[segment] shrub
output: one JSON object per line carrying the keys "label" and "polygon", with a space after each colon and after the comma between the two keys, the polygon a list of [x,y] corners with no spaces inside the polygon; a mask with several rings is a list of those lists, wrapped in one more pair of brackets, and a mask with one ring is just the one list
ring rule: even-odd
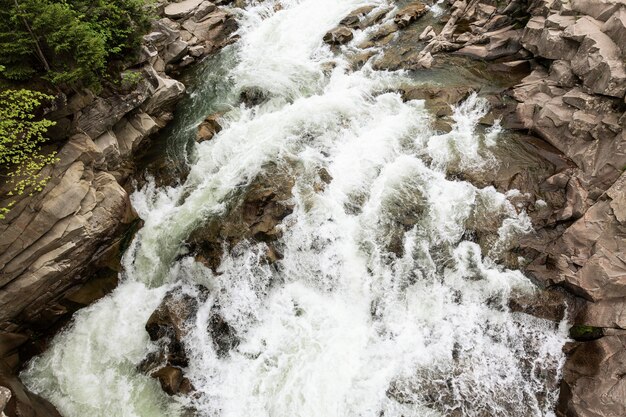
{"label": "shrub", "polygon": [[[31,193],[41,191],[50,177],[42,177],[40,173],[43,167],[55,160],[54,154],[41,154],[41,144],[46,141],[44,135],[55,122],[43,118],[37,119],[34,114],[44,101],[53,98],[40,92],[24,89],[18,90],[7,90],[0,92],[0,158],[1,174],[7,178],[7,183],[12,186],[9,196],[20,195],[28,191]],[[15,200],[11,200],[0,209],[0,218],[4,218]]]}

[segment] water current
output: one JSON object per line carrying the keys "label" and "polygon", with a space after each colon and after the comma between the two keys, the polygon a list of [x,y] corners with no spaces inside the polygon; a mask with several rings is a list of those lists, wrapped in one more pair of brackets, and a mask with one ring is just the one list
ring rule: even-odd
{"label": "water current", "polygon": [[[485,100],[473,95],[454,109],[452,131],[440,134],[433,129],[433,118],[421,100],[403,102],[397,87],[411,81],[405,72],[374,71],[369,63],[355,70],[347,55],[371,29],[357,31],[354,40],[337,52],[322,42],[323,36],[351,11],[366,4],[387,7],[385,0],[282,0],[280,9],[272,0],[251,4],[239,14],[239,40],[202,65],[191,94],[180,110],[168,145],[189,164],[189,175],[176,186],[145,185],[132,194],[132,202],[144,223],[124,257],[120,285],[108,296],[80,312],[46,352],[33,360],[22,376],[29,388],[53,402],[65,417],[146,417],[195,415],[233,417],[346,417],[350,416],[421,417],[553,416],[566,333],[563,326],[508,309],[510,298],[538,291],[521,272],[504,268],[496,259],[532,227],[528,216],[492,187],[479,188],[448,175],[449,170],[490,170],[497,162],[489,151],[502,135],[498,127],[482,130],[477,123],[489,111]],[[278,242],[282,258],[272,265],[264,260],[267,243],[246,240],[226,252],[216,273],[197,261],[184,243],[190,234],[209,219],[220,219],[258,176],[278,170],[293,178],[292,213],[281,222]],[[185,340],[189,364],[185,371],[196,390],[194,395],[167,397],[156,380],[139,372],[138,365],[155,348],[143,326],[169,290],[197,296],[197,283],[209,289]],[[217,308],[240,339],[228,355],[218,355],[207,331],[209,314]],[[208,142],[186,146],[203,116],[218,110],[227,112],[219,120],[224,129]],[[498,221],[493,238],[481,246],[469,237],[481,222]],[[260,91],[266,99],[260,104],[246,106],[236,101],[242,91]],[[321,189],[317,187],[322,169],[333,179]]]}

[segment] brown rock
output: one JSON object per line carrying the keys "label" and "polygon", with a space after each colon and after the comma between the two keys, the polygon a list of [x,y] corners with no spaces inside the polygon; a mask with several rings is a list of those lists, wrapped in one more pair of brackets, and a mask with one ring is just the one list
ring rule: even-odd
{"label": "brown rock", "polygon": [[216,6],[212,3],[209,1],[203,1],[198,7],[195,12],[193,18],[196,22],[200,22],[206,18],[208,17],[208,15],[216,10]]}
{"label": "brown rock", "polygon": [[420,18],[428,12],[428,7],[422,3],[418,1],[411,4],[405,7],[398,11],[394,18],[394,22],[399,26],[397,27],[403,28],[407,26],[415,21]]}
{"label": "brown rock", "polygon": [[218,133],[222,130],[222,128],[218,121],[222,114],[220,113],[216,113],[206,117],[204,121],[199,125],[197,134],[196,135],[196,141],[201,142],[212,139],[213,136]]}
{"label": "brown rock", "polygon": [[606,35],[599,31],[597,32],[588,34],[582,42],[576,54],[572,59],[572,70],[577,76],[583,80],[583,84],[594,92],[600,94],[621,98],[623,98],[626,92],[626,71],[623,60],[621,57],[621,51],[615,43]]}
{"label": "brown rock", "polygon": [[183,381],[183,373],[181,369],[177,367],[171,366],[166,366],[161,368],[155,372],[151,375],[154,378],[158,379],[163,390],[169,395],[177,395],[180,391],[181,385]]}
{"label": "brown rock", "polygon": [[563,371],[563,379],[561,385],[561,394],[557,408],[557,414],[563,416],[621,416],[626,415],[626,380],[624,376],[626,372],[626,335],[619,336],[606,336],[594,341],[576,343],[570,349]]}
{"label": "brown rock", "polygon": [[376,7],[371,5],[369,6],[364,6],[350,12],[345,18],[341,20],[339,24],[350,28],[356,28],[361,27],[360,23],[365,17],[369,13]]}
{"label": "brown rock", "polygon": [[325,34],[323,40],[327,43],[333,45],[341,45],[347,43],[353,39],[353,32],[347,27],[343,26],[339,26]]}
{"label": "brown rock", "polygon": [[280,233],[278,226],[284,218],[292,212],[292,206],[290,202],[293,179],[289,174],[281,170],[274,171],[270,169],[268,174],[256,178],[239,198],[235,199],[235,204],[222,218],[214,219],[195,230],[188,240],[193,251],[203,256],[207,265],[215,269],[219,266],[224,245],[231,248],[244,239],[253,239],[257,241],[270,242],[276,240]]}

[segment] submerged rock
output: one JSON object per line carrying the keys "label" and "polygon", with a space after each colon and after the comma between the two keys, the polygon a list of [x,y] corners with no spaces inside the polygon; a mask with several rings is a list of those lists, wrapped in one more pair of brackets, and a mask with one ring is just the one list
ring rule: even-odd
{"label": "submerged rock", "polygon": [[230,249],[243,240],[250,239],[266,243],[270,246],[281,234],[278,224],[293,211],[293,206],[289,201],[294,180],[286,171],[270,169],[267,174],[257,177],[238,198],[224,217],[212,219],[195,230],[188,239],[192,251],[198,254],[198,259],[214,270],[219,266],[224,248]]}
{"label": "submerged rock", "polygon": [[198,126],[198,130],[196,136],[196,141],[201,142],[206,141],[212,139],[214,135],[220,132],[222,128],[218,121],[222,114],[220,113],[216,113],[206,117],[204,121]]}

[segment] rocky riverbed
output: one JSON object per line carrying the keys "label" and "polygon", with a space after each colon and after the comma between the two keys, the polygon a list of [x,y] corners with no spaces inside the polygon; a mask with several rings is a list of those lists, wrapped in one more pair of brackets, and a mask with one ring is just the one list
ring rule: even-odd
{"label": "rocky riverbed", "polygon": [[[505,300],[511,310],[522,311],[557,323],[567,316],[573,341],[567,343],[561,380],[544,381],[549,391],[561,387],[555,413],[560,416],[614,416],[626,414],[624,387],[626,275],[624,244],[626,213],[623,170],[626,165],[624,147],[626,4],[612,0],[484,2],[480,1],[379,3],[349,9],[323,37],[336,54],[344,54],[354,72],[368,65],[377,70],[408,69],[411,81],[390,88],[406,102],[424,99],[437,135],[459,132],[459,116],[450,106],[467,102],[475,90],[492,108],[479,119],[485,134],[501,125],[510,130],[490,153],[499,163],[471,165],[463,157],[446,161],[446,177],[484,187],[492,186],[506,195],[517,212],[527,213],[535,231],[506,242],[498,241],[499,228],[512,213],[473,215],[465,221],[464,241],[475,242],[486,256],[510,268],[520,268],[544,290],[541,296],[517,295]],[[48,116],[58,121],[58,138],[70,137],[59,150],[59,162],[49,170],[53,179],[41,194],[21,200],[2,223],[0,349],[3,360],[0,383],[11,389],[13,397],[6,410],[9,415],[58,415],[50,403],[24,389],[16,374],[25,360],[45,349],[45,337],[60,327],[74,311],[97,300],[116,286],[120,255],[130,241],[130,227],[139,223],[128,196],[135,158],[150,142],[150,136],[167,124],[186,87],[170,77],[237,40],[236,6],[189,0],[162,6],[163,18],[154,22],[154,31],[146,36],[139,62],[129,70],[143,73],[143,78],[124,95],[99,97],[84,91],[60,101]],[[265,165],[228,204],[225,215],[198,226],[185,238],[187,251],[199,263],[219,275],[225,273],[224,261],[249,241],[264,247],[257,255],[261,273],[280,267],[286,248],[282,238],[296,202],[314,207],[313,200],[337,179],[325,167],[308,172],[295,164]],[[138,364],[140,371],[157,379],[167,394],[201,398],[204,392],[189,367],[188,325],[203,313],[211,343],[218,357],[225,357],[241,343],[241,331],[215,303],[207,312],[201,308],[214,296],[203,284],[186,290],[169,292],[144,325],[158,348]],[[418,225],[425,209],[414,192],[412,206],[403,200],[385,227],[384,251],[400,259],[405,253],[405,232]],[[494,409],[473,408],[468,402],[418,397],[401,377],[391,384],[387,396],[402,405],[421,400],[445,414],[450,403],[459,407],[451,415],[494,415]],[[272,85],[245,87],[236,98],[250,109],[273,100]],[[198,128],[198,139],[210,143],[231,120],[213,111]],[[367,195],[355,193],[346,202],[346,213],[359,214]],[[295,186],[302,175],[312,177],[305,188]],[[517,416],[513,403],[504,403],[505,410]],[[437,154],[428,154],[427,163],[437,163]],[[448,388],[435,384],[429,388],[443,392]],[[335,63],[328,61],[324,71],[331,72]],[[194,410],[204,403],[191,401]],[[275,3],[273,13],[284,7]]]}

